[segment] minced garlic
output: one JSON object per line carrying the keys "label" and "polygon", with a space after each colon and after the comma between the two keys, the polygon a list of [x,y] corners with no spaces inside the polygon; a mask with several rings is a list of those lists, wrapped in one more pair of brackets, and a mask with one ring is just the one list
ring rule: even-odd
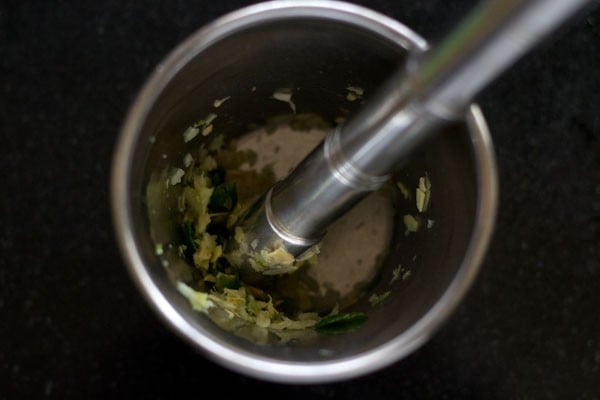
{"label": "minced garlic", "polygon": [[215,99],[213,102],[213,107],[217,108],[221,106],[224,103],[232,97],[230,96],[226,96],[226,97],[219,99]]}
{"label": "minced garlic", "polygon": [[407,186],[402,182],[398,181],[397,183],[396,181],[396,185],[405,200],[409,200],[411,196],[410,192]]}
{"label": "minced garlic", "polygon": [[359,99],[363,97],[364,91],[361,87],[348,85],[346,89],[347,89],[346,100],[351,102]]}
{"label": "minced garlic", "polygon": [[300,313],[293,319],[287,317],[276,309],[271,298],[267,301],[260,300],[254,297],[252,293],[243,286],[237,289],[225,288],[222,293],[214,292],[203,292],[194,290],[182,282],[177,282],[177,289],[182,295],[188,299],[194,310],[206,313],[213,308],[217,307],[225,311],[230,318],[236,317],[248,322],[255,324],[260,327],[278,330],[297,330],[309,328],[313,326],[321,319],[317,313],[312,312]]}
{"label": "minced garlic", "polygon": [[419,218],[414,216],[410,214],[405,214],[403,217],[403,221],[406,229],[405,230],[405,234],[408,235],[409,233],[413,233],[418,231],[420,227],[421,223]]}
{"label": "minced garlic", "polygon": [[194,161],[194,160],[193,156],[189,153],[188,153],[184,156],[183,161],[183,163],[186,168],[189,168],[192,164]]}
{"label": "minced garlic", "polygon": [[210,124],[203,127],[201,132],[202,136],[207,136],[211,133],[213,129],[213,125],[211,124]]}
{"label": "minced garlic", "polygon": [[179,168],[177,168],[173,170],[171,175],[169,179],[169,183],[172,187],[173,186],[181,182],[181,180],[185,174],[184,170]]}
{"label": "minced garlic", "polygon": [[185,143],[189,142],[195,138],[201,130],[198,127],[194,126],[190,126],[184,131],[183,135],[184,141]]}
{"label": "minced garlic", "polygon": [[423,177],[420,177],[418,186],[416,189],[416,205],[419,212],[425,212],[427,209],[429,204],[431,192],[431,183],[427,174]]}
{"label": "minced garlic", "polygon": [[374,293],[370,296],[368,300],[372,307],[374,307],[382,303],[391,293],[389,290],[385,292],[379,295],[378,295]]}
{"label": "minced garlic", "polygon": [[293,92],[291,88],[279,88],[272,94],[272,98],[276,100],[284,102],[288,104],[294,113],[296,113],[296,107],[293,101],[292,100],[292,96]]}

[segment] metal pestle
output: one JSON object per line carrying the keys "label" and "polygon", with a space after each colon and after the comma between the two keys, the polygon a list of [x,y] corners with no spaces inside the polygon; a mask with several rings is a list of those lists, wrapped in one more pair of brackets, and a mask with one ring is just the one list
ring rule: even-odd
{"label": "metal pestle", "polygon": [[[252,250],[271,249],[281,245],[294,256],[299,256],[321,240],[327,227],[360,200],[387,181],[390,173],[446,123],[462,119],[466,108],[478,92],[546,36],[590,2],[589,0],[490,0],[480,4],[449,33],[439,45],[421,54],[411,55],[403,69],[394,74],[380,90],[356,116],[330,133],[294,170],[289,176],[275,185],[250,208],[237,224],[245,234],[244,242],[252,243]],[[259,270],[250,261],[249,248],[232,239],[228,253],[237,252],[236,266],[244,276],[259,280],[261,275],[275,275],[289,272],[289,268],[279,265],[272,265]]]}

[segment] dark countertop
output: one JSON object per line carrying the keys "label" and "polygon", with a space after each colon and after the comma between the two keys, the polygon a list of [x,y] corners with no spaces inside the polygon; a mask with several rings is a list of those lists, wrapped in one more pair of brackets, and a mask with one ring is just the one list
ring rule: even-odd
{"label": "dark countertop", "polygon": [[[600,10],[596,9],[556,35],[507,72],[478,98],[494,136],[499,169],[501,192],[497,229],[480,275],[459,309],[435,336],[418,351],[390,367],[358,379],[329,385],[290,386],[263,382],[235,374],[212,363],[169,330],[145,303],[131,280],[115,244],[110,216],[108,184],[111,158],[119,127],[132,99],[155,65],[180,41],[213,18],[252,1],[174,1],[170,2],[74,1],[9,1],[0,2],[0,168],[2,172],[0,209],[0,399],[53,398],[173,398],[193,393],[196,398],[206,394],[205,386],[217,381],[217,391],[228,397],[243,393],[290,398],[385,398],[599,399],[600,393]],[[381,1],[358,2],[397,18],[430,40],[438,36],[476,2],[472,0]]]}

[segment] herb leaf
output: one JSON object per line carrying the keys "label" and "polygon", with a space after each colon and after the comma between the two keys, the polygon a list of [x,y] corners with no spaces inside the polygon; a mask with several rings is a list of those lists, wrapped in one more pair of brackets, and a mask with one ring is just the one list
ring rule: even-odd
{"label": "herb leaf", "polygon": [[208,211],[212,213],[223,212],[228,212],[232,210],[235,206],[237,202],[237,188],[235,183],[222,183],[217,186],[214,189],[208,204]]}
{"label": "herb leaf", "polygon": [[317,322],[314,327],[316,331],[324,333],[335,334],[343,333],[357,329],[360,326],[367,320],[367,315],[362,312],[349,312],[347,313],[342,313],[335,315],[326,316]]}
{"label": "herb leaf", "polygon": [[224,179],[225,173],[222,169],[218,168],[207,173],[208,178],[211,180],[212,187],[216,187],[224,182]]}
{"label": "herb leaf", "polygon": [[217,290],[221,291],[226,288],[229,289],[238,289],[241,287],[241,283],[238,277],[235,275],[226,274],[221,272],[217,272],[215,286]]}
{"label": "herb leaf", "polygon": [[194,252],[197,250],[198,246],[196,230],[193,222],[186,222],[179,226],[179,232],[181,239],[182,244],[185,246],[184,255],[187,260],[191,262]]}
{"label": "herb leaf", "polygon": [[194,251],[198,248],[197,239],[198,239],[195,230],[194,224],[191,222],[185,222],[180,227],[180,232],[182,237],[182,241],[186,248],[190,249]]}

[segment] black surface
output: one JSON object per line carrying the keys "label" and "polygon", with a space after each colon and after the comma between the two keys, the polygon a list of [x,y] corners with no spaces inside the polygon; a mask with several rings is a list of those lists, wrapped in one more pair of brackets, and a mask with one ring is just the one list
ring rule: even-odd
{"label": "black surface", "polygon": [[[478,98],[494,136],[499,167],[501,198],[497,228],[480,276],[457,312],[426,345],[402,361],[369,376],[330,385],[289,386],[268,383],[240,376],[211,363],[165,327],[144,302],[129,276],[114,242],[108,198],[110,161],[118,130],[132,99],[154,66],[180,41],[213,18],[250,2],[154,1],[0,1],[0,188],[0,399],[51,398],[70,399],[206,397],[206,385],[215,386],[226,397],[249,392],[261,397],[312,398],[384,398],[600,399],[600,61],[600,11],[584,15],[507,72]],[[438,36],[474,4],[474,0],[361,1],[396,18],[431,40]]]}

